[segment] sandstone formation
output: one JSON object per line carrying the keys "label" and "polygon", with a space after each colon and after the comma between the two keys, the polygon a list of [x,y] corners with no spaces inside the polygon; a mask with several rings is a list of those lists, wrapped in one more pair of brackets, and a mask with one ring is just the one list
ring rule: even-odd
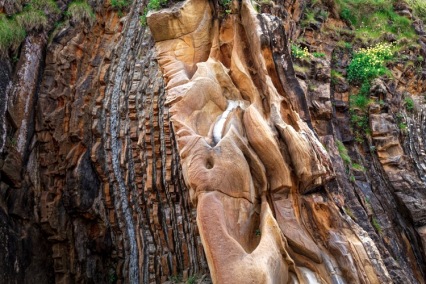
{"label": "sandstone formation", "polygon": [[[45,29],[29,32],[19,50],[11,50],[0,56],[0,278],[2,283],[408,283],[426,283],[426,96],[426,63],[420,63],[418,73],[398,61],[391,66],[392,78],[374,80],[370,90],[367,116],[371,133],[360,143],[350,124],[350,87],[343,78],[332,78],[331,69],[346,70],[349,59],[332,35],[321,32],[321,25],[347,25],[340,20],[334,1],[263,1],[235,0],[224,6],[225,1],[207,0],[170,1],[146,15],[146,26],[140,24],[140,16],[147,12],[148,1],[135,0],[123,9],[109,1],[89,0],[96,19],[82,18],[80,22],[63,16],[63,25],[53,26],[59,16],[51,15]],[[324,50],[325,57],[312,58],[309,62],[291,56],[291,42],[304,36],[311,51]],[[326,6],[331,17],[301,28],[300,22],[307,4]],[[414,20],[414,27],[419,39],[418,51],[426,59],[426,34],[420,20]],[[21,9],[21,4],[0,0],[0,13],[12,14]],[[413,20],[412,9],[403,1],[397,1],[394,11]],[[56,0],[62,16],[71,2]],[[406,98],[413,97],[414,109],[406,110]]]}

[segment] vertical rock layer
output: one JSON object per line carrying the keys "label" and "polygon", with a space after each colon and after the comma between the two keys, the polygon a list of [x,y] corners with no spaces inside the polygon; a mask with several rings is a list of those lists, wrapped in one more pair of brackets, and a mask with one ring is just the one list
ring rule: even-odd
{"label": "vertical rock layer", "polygon": [[[2,273],[6,282],[23,279],[31,282],[31,273],[41,278],[40,283],[112,283],[118,280],[134,283],[164,282],[171,276],[201,274],[206,272],[207,266],[195,222],[195,212],[189,205],[188,195],[181,172],[168,110],[165,106],[163,79],[156,64],[152,40],[148,30],[139,25],[139,15],[146,4],[140,1],[134,3],[125,18],[120,19],[110,6],[97,6],[97,21],[92,27],[84,22],[62,28],[51,41],[43,60],[41,52],[46,43],[28,45],[33,40],[30,36],[24,45],[25,54],[16,68],[17,76],[9,90],[8,116],[3,116],[7,134],[2,163],[2,240]],[[43,265],[47,272],[33,270]],[[36,131],[33,136],[29,125]],[[38,69],[42,74],[38,80]]]}
{"label": "vertical rock layer", "polygon": [[[228,12],[217,1],[193,0],[169,4],[169,8],[148,14],[148,28],[140,25],[140,15],[144,14],[147,1],[134,0],[127,10],[118,12],[106,1],[88,1],[96,13],[95,23],[67,21],[47,38],[47,31],[30,33],[22,44],[18,62],[0,58],[0,279],[6,283],[162,283],[168,280],[210,273],[214,283],[424,283],[426,251],[425,164],[425,102],[422,96],[415,97],[415,110],[403,113],[409,129],[402,133],[396,126],[395,114],[401,112],[404,92],[426,93],[424,78],[404,75],[397,65],[392,71],[398,83],[375,82],[370,97],[385,99],[386,105],[372,104],[368,113],[372,134],[363,147],[354,145],[347,112],[348,86],[330,83],[330,65],[338,65],[339,49],[331,50],[334,59],[315,58],[311,64],[312,74],[303,77],[294,70],[289,45],[301,32],[298,25],[305,1],[261,2],[259,14],[248,0],[233,1]],[[347,145],[350,155],[363,162],[366,171],[349,170],[339,154],[340,140]],[[416,29],[421,37],[424,33],[419,23]],[[304,33],[316,34],[307,28]]]}

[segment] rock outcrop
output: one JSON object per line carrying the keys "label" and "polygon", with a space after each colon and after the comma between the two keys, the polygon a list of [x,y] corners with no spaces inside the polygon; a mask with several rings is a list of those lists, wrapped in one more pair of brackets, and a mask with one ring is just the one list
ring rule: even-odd
{"label": "rock outcrop", "polygon": [[[146,26],[140,24],[140,16],[146,13],[147,1],[135,0],[126,8],[112,6],[108,1],[88,1],[97,19],[66,20],[54,30],[52,17],[45,30],[29,32],[14,62],[11,50],[0,58],[0,279],[5,283],[157,283],[174,282],[233,283],[424,283],[426,278],[426,225],[425,104],[426,82],[422,72],[414,73],[401,64],[392,65],[393,78],[375,80],[370,89],[370,103],[366,112],[371,133],[360,143],[350,125],[349,99],[351,88],[342,78],[332,78],[331,69],[345,70],[349,60],[332,36],[321,33],[321,25],[333,24],[343,26],[333,1],[318,1],[330,11],[330,19],[320,18],[313,26],[299,27],[306,1],[231,1],[227,8],[223,1],[195,0],[168,3],[146,15]],[[302,35],[307,38],[311,50],[325,50],[324,56],[300,63],[304,68],[296,69],[290,49],[291,42]],[[14,14],[22,8],[19,2],[0,1],[0,13]],[[419,49],[426,54],[422,22],[416,20],[414,26],[419,38]],[[399,1],[394,10],[413,19],[408,6]],[[62,14],[70,1],[57,1]],[[408,110],[404,104],[412,96],[414,106]]]}
{"label": "rock outcrop", "polygon": [[207,257],[212,278],[215,283],[231,283],[233,279],[249,279],[257,283],[317,282],[386,283],[392,281],[377,248],[361,228],[351,226],[340,213],[322,186],[333,177],[330,157],[310,127],[311,121],[305,95],[294,76],[285,31],[279,18],[257,14],[249,1],[233,2],[231,13],[222,20],[213,17],[218,12],[216,7],[204,0],[193,0],[148,15],[148,23],[155,39],[159,62],[166,80],[167,103],[171,105],[172,118],[181,158],[184,177],[190,191],[191,201],[197,209],[197,222]]}

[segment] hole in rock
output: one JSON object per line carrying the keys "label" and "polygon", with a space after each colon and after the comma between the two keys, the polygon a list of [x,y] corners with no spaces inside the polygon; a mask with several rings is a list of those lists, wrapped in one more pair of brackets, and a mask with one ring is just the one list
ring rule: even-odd
{"label": "hole in rock", "polygon": [[213,168],[214,164],[214,162],[212,158],[213,157],[209,157],[206,162],[206,166],[204,166],[208,169],[209,169]]}

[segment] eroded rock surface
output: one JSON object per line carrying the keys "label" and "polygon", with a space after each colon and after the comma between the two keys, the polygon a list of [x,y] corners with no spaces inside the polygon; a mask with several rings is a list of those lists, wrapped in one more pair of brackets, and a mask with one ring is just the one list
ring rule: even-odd
{"label": "eroded rock surface", "polygon": [[279,19],[270,15],[257,14],[249,1],[234,2],[230,15],[221,20],[214,17],[217,7],[204,0],[191,0],[177,6],[150,14],[147,19],[157,46],[158,60],[166,79],[167,103],[171,105],[172,119],[182,163],[182,170],[191,195],[191,201],[197,209],[197,221],[213,281],[217,283],[230,283],[236,279],[249,279],[255,283],[321,282],[334,283],[389,283],[391,279],[376,246],[359,227],[355,228],[346,222],[321,186],[334,177],[329,155],[310,127],[311,120],[304,92],[294,76],[285,31]]}
{"label": "eroded rock surface", "polygon": [[[371,132],[366,141],[358,142],[350,123],[349,101],[352,88],[344,79],[332,77],[332,68],[344,73],[350,58],[336,42],[342,39],[321,31],[321,25],[334,25],[344,28],[334,1],[233,1],[227,11],[219,1],[193,0],[166,3],[161,10],[148,14],[148,28],[139,23],[149,1],[135,0],[122,10],[112,7],[109,1],[89,0],[96,18],[65,22],[54,30],[53,24],[60,16],[51,17],[47,28],[29,33],[20,48],[0,56],[0,283],[149,283],[186,282],[221,283],[424,283],[426,274],[425,129],[425,63],[415,72],[407,65],[398,62],[390,66],[393,76],[373,82],[369,97],[372,101],[366,112]],[[302,35],[310,51],[322,51],[325,55],[303,63],[291,56],[290,44]],[[299,22],[309,4],[328,10],[330,15],[302,28]],[[0,13],[11,15],[22,9],[22,1],[0,1]],[[416,19],[413,24],[419,38],[419,54],[426,57],[425,34],[422,22]],[[394,11],[414,19],[407,4],[398,0]],[[63,15],[71,1],[56,1]],[[413,97],[414,108],[407,111],[403,100]],[[342,146],[347,148],[347,157],[342,157]]]}

